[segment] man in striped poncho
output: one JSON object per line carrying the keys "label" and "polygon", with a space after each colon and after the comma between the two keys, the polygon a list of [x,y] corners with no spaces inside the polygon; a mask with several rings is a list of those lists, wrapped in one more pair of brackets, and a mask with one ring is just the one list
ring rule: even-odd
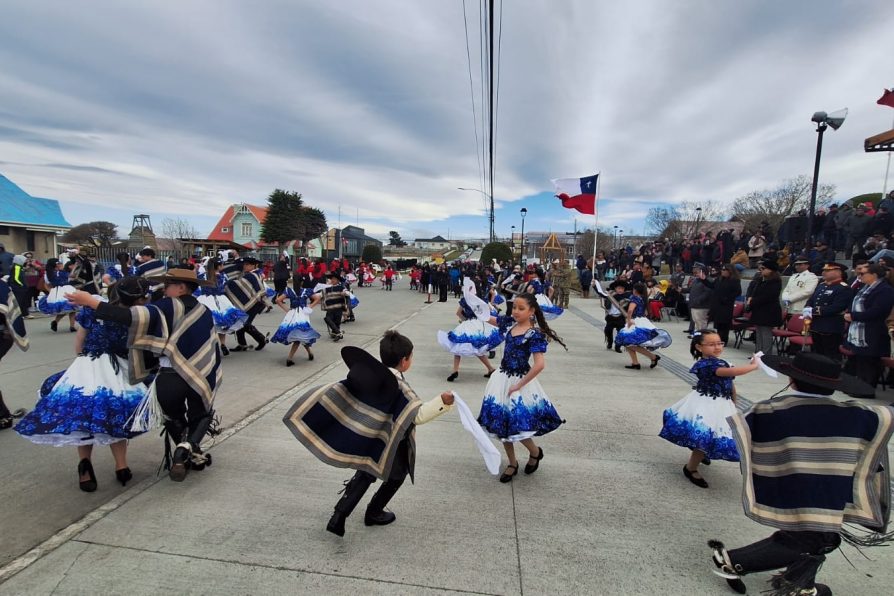
{"label": "man in striped poncho", "polygon": [[852,401],[844,402],[830,398],[836,389],[848,394],[864,395],[868,385],[852,376],[842,374],[839,363],[819,354],[801,353],[793,359],[769,356],[763,358],[765,364],[790,378],[789,393],[755,404],[749,411],[728,417],[741,458],[740,464],[744,479],[743,500],[745,514],[753,520],[778,529],[770,537],[742,548],[727,550],[721,542],[710,540],[717,575],[723,576],[734,590],[745,594],[744,574],[786,568],[771,579],[772,595],[831,595],[829,587],[814,582],[823,560],[845,540],[855,545],[874,546],[891,540],[892,535],[886,534],[891,496],[887,446],[894,429],[894,409],[888,406],[871,406]]}

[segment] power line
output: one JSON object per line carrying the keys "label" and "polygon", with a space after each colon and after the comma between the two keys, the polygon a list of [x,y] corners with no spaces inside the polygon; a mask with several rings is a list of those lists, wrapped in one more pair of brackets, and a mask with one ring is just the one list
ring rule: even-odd
{"label": "power line", "polygon": [[479,177],[483,180],[484,154],[479,139],[478,133],[477,118],[471,60],[467,17],[466,8],[466,0],[463,0],[463,7],[464,25],[468,67],[470,86],[470,95],[472,104],[473,118],[473,127],[475,139],[476,151],[476,159],[479,169]]}

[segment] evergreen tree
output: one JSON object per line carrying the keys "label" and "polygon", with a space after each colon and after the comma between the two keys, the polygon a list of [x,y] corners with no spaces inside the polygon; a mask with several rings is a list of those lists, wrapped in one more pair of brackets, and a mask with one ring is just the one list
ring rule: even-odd
{"label": "evergreen tree", "polygon": [[381,248],[376,244],[371,243],[364,246],[361,258],[365,263],[381,263],[383,256]]}
{"label": "evergreen tree", "polygon": [[502,261],[511,262],[512,260],[512,253],[510,248],[505,242],[493,242],[486,245],[483,249],[480,258],[480,262],[489,266],[494,258],[498,262]]}
{"label": "evergreen tree", "polygon": [[389,234],[390,237],[389,242],[389,246],[394,246],[399,248],[407,245],[407,243],[401,239],[400,234],[396,231],[390,231]]}
{"label": "evergreen tree", "polygon": [[299,239],[299,223],[303,207],[301,194],[280,189],[276,189],[268,196],[268,204],[267,213],[261,228],[261,238],[264,242],[283,244],[292,240]]}
{"label": "evergreen tree", "polygon": [[296,234],[293,238],[300,240],[304,243],[311,240],[319,237],[325,233],[328,228],[325,214],[319,209],[312,207],[301,206],[297,217]]}

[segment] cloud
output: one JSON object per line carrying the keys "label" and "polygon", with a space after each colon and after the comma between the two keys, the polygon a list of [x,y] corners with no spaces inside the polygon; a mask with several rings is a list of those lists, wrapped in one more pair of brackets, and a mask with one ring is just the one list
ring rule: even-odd
{"label": "cloud", "polygon": [[[233,202],[261,202],[276,187],[296,190],[336,222],[339,206],[377,236],[393,229],[430,236],[462,223],[471,227],[454,233],[486,233],[481,194],[456,189],[480,186],[461,3],[277,1],[254,5],[233,1],[174,3],[97,1],[88,12],[60,0],[7,6],[0,27],[0,83],[5,91],[0,120],[0,151],[16,159],[3,164],[3,173],[36,195],[137,212],[148,208],[195,217],[217,215]],[[884,158],[862,152],[862,139],[890,127],[891,113],[875,105],[891,66],[878,45],[894,27],[894,15],[883,0],[851,6],[832,2],[744,3],[665,2],[594,3],[583,0],[554,3],[521,0],[503,5],[495,194],[505,234],[520,202],[550,191],[549,179],[603,172],[601,223],[638,222],[651,205],[686,200],[727,200],[812,170],[815,135],[809,119],[814,110],[852,109],[842,130],[827,133],[820,178],[837,185],[842,198],[879,189]],[[477,115],[480,119],[478,6],[467,2]],[[573,221],[556,207],[541,220]]]}

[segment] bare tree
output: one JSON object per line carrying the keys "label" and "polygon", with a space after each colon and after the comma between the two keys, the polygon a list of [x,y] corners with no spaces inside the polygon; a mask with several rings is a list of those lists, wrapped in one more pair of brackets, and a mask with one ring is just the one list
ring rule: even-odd
{"label": "bare tree", "polygon": [[188,220],[181,218],[165,218],[161,223],[161,228],[162,236],[166,238],[172,239],[175,249],[178,253],[182,251],[183,247],[183,243],[181,239],[195,239],[200,237],[200,233],[196,229]]}
{"label": "bare tree", "polygon": [[[803,209],[808,209],[812,186],[812,179],[808,176],[802,175],[795,178],[785,180],[777,188],[754,191],[736,199],[733,206],[733,215],[745,224],[746,228],[756,229],[765,221],[769,223],[773,229],[778,229],[785,219]],[[825,184],[820,184],[817,190],[816,207],[828,205],[834,197],[836,190],[835,185]]]}
{"label": "bare tree", "polygon": [[[594,244],[594,233],[592,229],[587,229],[577,235],[576,248],[576,252],[584,256],[588,261],[592,258]],[[596,250],[607,253],[611,250],[614,238],[612,229],[603,227],[598,228],[599,233],[596,242]]]}
{"label": "bare tree", "polygon": [[654,207],[649,209],[645,222],[650,233],[658,235],[662,237],[676,239],[682,235],[682,229],[680,225],[680,215],[676,207],[671,206],[669,207]]}

